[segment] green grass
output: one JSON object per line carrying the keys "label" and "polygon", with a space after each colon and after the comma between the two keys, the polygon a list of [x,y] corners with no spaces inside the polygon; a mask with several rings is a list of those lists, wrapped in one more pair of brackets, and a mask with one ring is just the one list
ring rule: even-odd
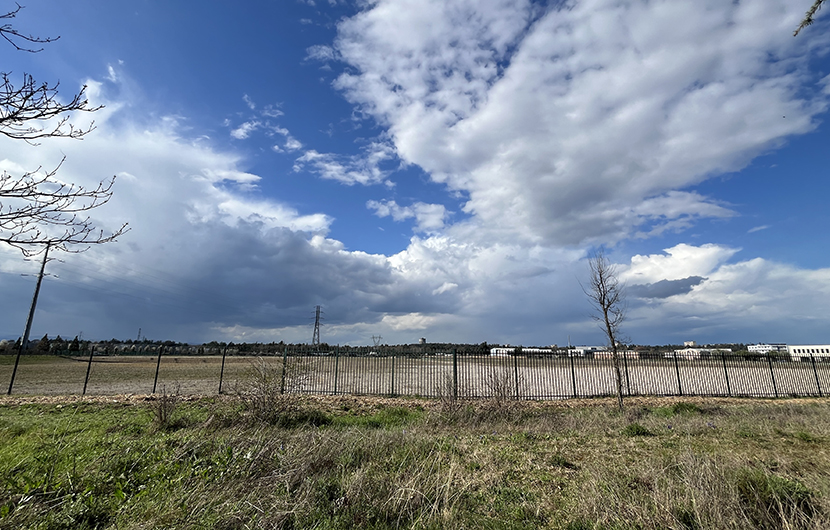
{"label": "green grass", "polygon": [[60,404],[0,405],[0,529],[279,528],[495,528],[611,529],[830,528],[830,455],[822,449],[830,438],[830,400],[722,402],[716,406],[676,403],[617,412],[610,401],[595,406],[563,407],[557,404],[511,404],[500,409],[486,402],[468,404],[461,414],[449,416],[429,401],[366,401],[366,406],[354,406],[358,399],[302,398],[265,422],[256,420],[237,400],[227,398],[176,402],[163,426],[157,411],[160,400],[130,405],[67,401]]}

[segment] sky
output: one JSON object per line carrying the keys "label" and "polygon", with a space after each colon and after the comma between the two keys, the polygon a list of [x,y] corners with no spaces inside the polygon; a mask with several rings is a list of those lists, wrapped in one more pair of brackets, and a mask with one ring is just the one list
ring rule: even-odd
{"label": "sky", "polygon": [[[791,344],[830,343],[829,178],[830,35],[825,11],[795,38],[792,34],[811,1],[773,0],[580,0],[545,2],[517,0],[305,0],[218,2],[139,0],[131,2],[29,0],[11,23],[24,34],[60,38],[32,54],[0,43],[0,70],[18,85],[24,73],[59,87],[64,100],[85,86],[87,98],[101,111],[71,115],[72,124],[96,126],[84,139],[46,139],[35,145],[0,137],[0,169],[12,175],[53,169],[66,157],[55,178],[89,188],[115,175],[112,200],[89,214],[106,234],[127,222],[131,230],[113,242],[73,254],[54,254],[41,290],[31,336],[184,341],[311,342],[315,305],[323,306],[322,340],[331,344],[369,345],[374,334],[390,345],[417,341],[535,345],[604,343],[585,293],[589,255],[603,248],[626,287],[625,339],[636,344],[787,342]],[[0,247],[0,339],[22,336],[40,263],[9,247]],[[16,4],[0,0],[0,8],[10,12]]]}

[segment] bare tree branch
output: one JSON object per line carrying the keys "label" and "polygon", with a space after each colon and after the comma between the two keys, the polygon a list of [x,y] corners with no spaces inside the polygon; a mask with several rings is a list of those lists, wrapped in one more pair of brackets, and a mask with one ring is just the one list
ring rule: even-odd
{"label": "bare tree branch", "polygon": [[625,319],[626,314],[625,293],[625,286],[620,283],[615,266],[608,260],[603,249],[599,249],[588,260],[590,274],[587,287],[582,285],[583,291],[592,303],[595,311],[591,318],[598,322],[606,337],[611,351],[614,370],[618,402],[618,406],[622,411],[623,405],[622,378],[618,348],[618,343],[621,337],[621,326]]}
{"label": "bare tree branch", "polygon": [[[41,51],[42,48],[36,50],[24,47],[17,43],[21,41],[38,44],[49,43],[57,40],[61,37],[48,38],[37,37],[30,35],[25,35],[21,33],[9,23],[3,23],[0,27],[0,35],[19,51],[25,51],[35,53]],[[23,7],[19,3],[15,9],[0,16],[0,20],[7,20],[14,19]]]}
{"label": "bare tree branch", "polygon": [[[74,111],[95,112],[103,106],[90,107],[85,95],[86,85],[67,102],[62,102],[58,97],[58,83],[51,85],[45,83],[37,84],[31,75],[23,74],[23,83],[16,88],[9,79],[9,74],[4,72],[0,86],[0,134],[15,139],[21,139],[31,143],[34,140],[50,137],[66,137],[78,139],[94,130],[94,122],[84,128],[77,128],[70,123],[68,114]],[[44,123],[56,119],[56,123],[50,124]]]}
{"label": "bare tree branch", "polygon": [[[91,245],[113,241],[128,230],[126,223],[110,235],[106,235],[101,231],[96,231],[91,219],[83,214],[110,201],[115,178],[100,182],[96,188],[92,189],[61,182],[55,178],[60,166],[48,172],[33,171],[16,178],[4,172],[0,177],[0,240],[19,249],[28,256],[38,253],[40,246],[49,245],[53,248],[70,252],[79,252],[87,249]],[[70,249],[69,245],[85,245],[83,249]]]}
{"label": "bare tree branch", "polygon": [[815,0],[815,1],[811,8],[807,12],[804,18],[798,27],[795,31],[793,35],[797,36],[801,30],[814,23],[814,16],[820,8],[824,1],[825,0]]}
{"label": "bare tree branch", "polygon": [[[16,177],[4,171],[0,177],[0,241],[20,249],[25,255],[30,256],[49,248],[70,252],[83,252],[92,245],[114,241],[128,230],[127,223],[108,235],[97,229],[87,212],[107,203],[111,199],[115,177],[101,181],[94,189],[63,182],[56,177],[63,161],[56,167],[50,171],[35,170]],[[59,97],[58,84],[36,83],[32,76],[24,73],[22,85],[13,86],[7,72],[2,72],[0,86],[0,135],[34,144],[37,139],[56,137],[80,139],[94,129],[94,124],[79,129],[68,121],[74,111],[95,112],[102,106],[90,107],[85,95],[86,86],[64,103]],[[21,33],[9,21],[15,18],[22,8],[18,3],[17,8],[0,15],[0,35],[18,51],[39,52],[20,43],[51,43],[59,38],[43,38]]]}

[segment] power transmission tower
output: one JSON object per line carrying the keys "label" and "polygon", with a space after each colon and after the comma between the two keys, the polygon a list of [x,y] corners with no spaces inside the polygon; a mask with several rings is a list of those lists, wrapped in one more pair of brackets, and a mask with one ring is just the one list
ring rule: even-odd
{"label": "power transmission tower", "polygon": [[376,335],[378,336],[373,335],[372,338],[374,347],[377,348],[378,348],[382,340],[382,336],[380,335]]}
{"label": "power transmission tower", "polygon": [[319,348],[320,344],[320,331],[321,309],[321,305],[316,305],[316,311],[314,328],[312,342],[312,347]]}

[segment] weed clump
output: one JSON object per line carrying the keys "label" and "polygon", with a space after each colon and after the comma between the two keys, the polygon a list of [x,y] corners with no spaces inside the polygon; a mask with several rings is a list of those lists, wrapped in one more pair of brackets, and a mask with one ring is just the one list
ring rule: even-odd
{"label": "weed clump", "polygon": [[174,416],[180,399],[178,389],[171,393],[168,393],[165,386],[162,386],[162,393],[151,401],[151,409],[153,413],[153,422],[156,427],[161,430],[168,430],[182,426],[184,422],[181,418],[174,420]]}
{"label": "weed clump", "polygon": [[760,529],[805,528],[816,514],[815,495],[811,490],[797,480],[785,478],[759,469],[744,469],[737,474],[736,485],[740,500],[746,514],[752,521],[755,527]]}
{"label": "weed clump", "polygon": [[622,435],[632,437],[641,436],[655,436],[652,432],[644,426],[638,423],[631,423],[622,430]]}
{"label": "weed clump", "polygon": [[331,419],[323,412],[317,408],[305,407],[303,398],[300,396],[307,374],[300,362],[294,359],[286,360],[276,366],[260,358],[251,367],[237,390],[237,395],[248,418],[254,422],[288,428],[306,424],[320,426],[330,423]]}
{"label": "weed clump", "polygon": [[671,417],[681,415],[689,415],[702,414],[704,411],[700,406],[694,403],[686,402],[681,401],[673,404],[673,405],[665,407],[658,407],[651,409],[651,414],[662,417]]}

